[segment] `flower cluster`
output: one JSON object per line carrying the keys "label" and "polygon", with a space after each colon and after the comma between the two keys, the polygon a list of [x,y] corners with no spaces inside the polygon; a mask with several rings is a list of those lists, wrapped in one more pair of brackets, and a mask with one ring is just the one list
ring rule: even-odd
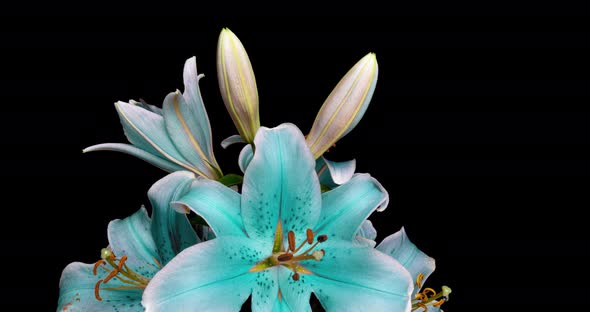
{"label": "flower cluster", "polygon": [[251,311],[311,311],[310,299],[313,293],[326,311],[437,311],[449,297],[450,289],[444,285],[440,292],[422,286],[435,267],[434,260],[419,250],[408,238],[403,228],[376,245],[376,232],[368,218],[373,212],[385,210],[388,203],[388,193],[376,179],[365,173],[355,173],[356,161],[336,162],[328,160],[322,155],[358,124],[368,106],[377,82],[378,67],[375,54],[369,53],[350,69],[327,98],[306,136],[295,125],[287,123],[274,128],[260,127],[257,89],[253,70],[243,45],[231,31],[223,29],[219,38],[217,57],[218,80],[222,98],[238,132],[221,143],[223,147],[237,143],[244,144],[238,160],[242,174],[224,174],[214,156],[209,120],[201,97],[195,57],[188,59],[184,67],[184,92],[172,92],[165,98],[161,108],[141,102],[117,102],[115,106],[129,144],[107,143],[88,147],[85,151],[113,150],[133,155],[171,173],[153,185],[148,192],[151,205],[151,217],[144,207],[125,219],[111,221],[107,230],[109,243],[95,264],[72,263],[65,268],[61,276],[58,311],[239,311],[246,300],[251,297]]}

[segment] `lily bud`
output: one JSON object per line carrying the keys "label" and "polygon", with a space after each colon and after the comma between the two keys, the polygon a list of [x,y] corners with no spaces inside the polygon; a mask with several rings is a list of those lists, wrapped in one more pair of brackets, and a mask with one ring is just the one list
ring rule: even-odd
{"label": "lily bud", "polygon": [[374,53],[369,53],[353,66],[337,85],[328,97],[322,106],[307,137],[307,142],[315,158],[319,157],[329,148],[354,128],[358,123],[364,114],[370,101],[376,85],[378,72],[378,67],[376,57]]}
{"label": "lily bud", "polygon": [[229,29],[225,28],[221,32],[218,43],[217,60],[217,69],[219,86],[224,103],[241,137],[248,143],[252,143],[255,135],[260,125],[258,106],[259,106],[257,88],[253,70],[247,54],[241,42]]}

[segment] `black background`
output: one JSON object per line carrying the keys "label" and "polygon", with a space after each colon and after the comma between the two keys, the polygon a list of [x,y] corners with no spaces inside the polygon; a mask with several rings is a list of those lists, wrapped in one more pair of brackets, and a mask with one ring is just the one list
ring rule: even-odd
{"label": "black background", "polygon": [[[374,15],[287,14],[259,15],[194,12],[179,7],[165,10],[166,16],[133,13],[101,15],[89,8],[81,14],[45,14],[42,7],[35,14],[2,20],[2,128],[4,196],[2,223],[2,291],[9,301],[34,310],[55,310],[60,272],[71,261],[95,262],[106,243],[106,226],[110,220],[127,216],[147,202],[146,191],[166,173],[127,155],[106,152],[81,154],[83,147],[103,142],[126,142],[113,105],[116,100],[139,99],[159,105],[167,93],[182,87],[182,66],[187,58],[196,55],[199,72],[206,74],[200,85],[213,129],[216,156],[225,172],[237,172],[237,145],[223,151],[217,143],[236,132],[219,95],[215,64],[217,37],[222,27],[228,27],[239,36],[250,56],[258,82],[262,125],[273,126],[289,121],[308,131],[325,97],[351,66],[368,52],[376,52],[379,64],[379,81],[371,104],[361,123],[326,156],[335,160],[357,159],[357,172],[370,172],[390,191],[391,201],[388,209],[371,217],[379,232],[379,240],[404,226],[414,243],[437,260],[437,269],[427,283],[435,288],[448,284],[454,291],[445,311],[584,309],[582,302],[589,290],[586,262],[589,155],[588,18],[581,16],[536,15],[536,6],[513,14],[508,10],[487,14],[485,8],[472,13],[451,10],[447,16],[433,8],[409,16],[373,9]],[[555,13],[549,6],[543,13]]]}

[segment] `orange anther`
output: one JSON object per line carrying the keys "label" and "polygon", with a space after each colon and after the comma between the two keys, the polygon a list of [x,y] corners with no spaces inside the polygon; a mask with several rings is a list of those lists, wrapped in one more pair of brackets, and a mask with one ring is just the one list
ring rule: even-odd
{"label": "orange anther", "polygon": [[312,230],[308,228],[306,231],[307,240],[308,244],[312,244],[314,240],[314,234]]}
{"label": "orange anther", "polygon": [[99,287],[102,281],[103,283],[103,281],[101,278],[95,285],[94,291],[95,297],[98,301],[102,301],[102,299],[99,294]]}
{"label": "orange anther", "polygon": [[442,305],[442,304],[446,302],[444,301],[446,300],[442,299],[432,305],[435,307],[438,307]]}
{"label": "orange anther", "polygon": [[295,250],[295,235],[293,231],[289,231],[288,234],[288,238],[289,250],[294,252]]}
{"label": "orange anther", "polygon": [[105,261],[101,259],[102,260],[98,260],[94,265],[93,270],[93,275],[97,276],[97,269],[100,265],[105,263]]}

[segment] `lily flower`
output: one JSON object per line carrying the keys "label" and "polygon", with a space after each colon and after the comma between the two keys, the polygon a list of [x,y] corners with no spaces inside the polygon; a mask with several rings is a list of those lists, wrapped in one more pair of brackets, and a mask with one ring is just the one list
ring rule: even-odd
{"label": "lily flower", "polygon": [[358,123],[364,114],[368,106],[377,83],[378,67],[376,57],[374,53],[369,53],[353,66],[337,85],[328,97],[322,106],[306,139],[315,158],[319,158],[322,154],[336,143],[341,138],[350,132]]}
{"label": "lily flower", "polygon": [[[431,288],[426,288],[422,289],[426,279],[435,271],[435,260],[427,255],[416,247],[409,239],[403,227],[401,230],[385,238],[376,248],[378,250],[392,257],[398,261],[408,270],[414,281],[415,286],[412,295],[412,311],[423,312],[434,312],[441,311],[440,308],[443,303],[449,300],[449,296],[451,289],[447,286],[443,286],[441,291],[437,292]],[[370,233],[371,231],[364,230]],[[364,235],[364,232],[359,234]]]}
{"label": "lily flower", "polygon": [[256,150],[246,170],[241,195],[216,181],[203,179],[195,183],[186,195],[171,205],[182,212],[188,207],[207,221],[218,238],[186,249],[154,276],[144,293],[142,302],[147,311],[177,311],[198,306],[202,311],[238,311],[248,297],[252,296],[252,311],[310,311],[310,298],[312,291],[327,311],[409,311],[411,306],[410,296],[413,289],[411,277],[399,262],[375,249],[352,243],[355,233],[369,214],[386,204],[388,195],[378,182],[367,174],[357,174],[349,182],[322,194],[315,168],[315,160],[300,130],[291,124],[284,124],[272,129],[261,127],[254,140]]}
{"label": "lily flower", "polygon": [[119,101],[115,105],[126,136],[131,144],[109,143],[96,145],[86,148],[84,152],[107,150],[122,152],[132,155],[170,172],[182,170],[187,170],[204,177],[211,179],[218,179],[223,176],[213,153],[210,123],[201,96],[198,84],[203,75],[197,75],[196,58],[192,57],[185,62],[183,75],[185,89],[183,94],[178,90],[167,95],[164,101],[162,109],[143,103],[132,101],[128,103]]}
{"label": "lily flower", "polygon": [[246,51],[241,42],[235,34],[226,28],[221,31],[218,42],[217,59],[217,66],[218,80],[221,94],[226,107],[241,137],[231,137],[227,139],[221,144],[228,144],[240,142],[252,143],[257,130],[260,127],[258,93],[254,73]]}
{"label": "lily flower", "polygon": [[186,248],[201,242],[185,216],[170,208],[170,202],[175,200],[187,190],[195,179],[192,173],[184,171],[171,174],[155,183],[148,193],[153,209],[151,220],[144,207],[125,219],[110,221],[108,228],[109,246],[101,250],[101,259],[94,264],[75,262],[70,264],[64,269],[60,281],[60,291],[57,311],[69,312],[80,311],[104,311],[121,312],[144,311],[140,303],[143,291],[153,276],[177,254]]}

